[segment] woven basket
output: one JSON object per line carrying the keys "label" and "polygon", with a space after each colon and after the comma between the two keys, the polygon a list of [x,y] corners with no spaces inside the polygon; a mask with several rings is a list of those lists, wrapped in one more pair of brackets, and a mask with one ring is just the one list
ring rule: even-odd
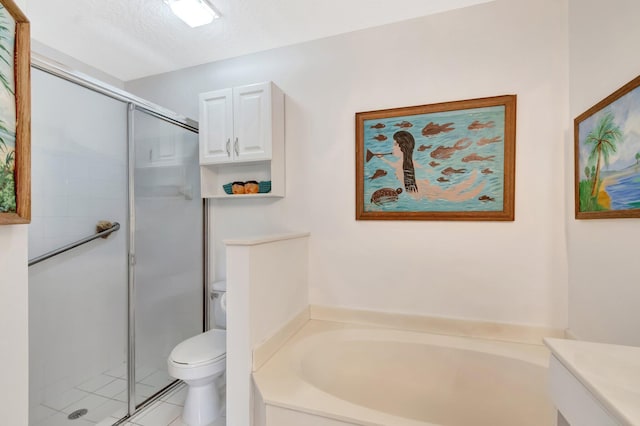
{"label": "woven basket", "polygon": [[[271,192],[271,181],[262,181],[258,183],[259,189],[258,193],[267,193]],[[232,183],[228,183],[223,185],[222,184],[223,189],[226,194],[233,195],[232,187]]]}
{"label": "woven basket", "polygon": [[271,192],[271,181],[263,181],[259,182],[259,193],[267,193]]}

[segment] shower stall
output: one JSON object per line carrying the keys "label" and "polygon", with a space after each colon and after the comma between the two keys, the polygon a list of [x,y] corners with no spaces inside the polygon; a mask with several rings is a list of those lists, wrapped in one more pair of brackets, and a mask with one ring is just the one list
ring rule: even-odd
{"label": "shower stall", "polygon": [[[35,56],[32,68],[32,221],[29,227],[29,259],[30,426],[59,425],[117,424],[176,384],[167,373],[166,360],[174,345],[205,330],[206,248],[206,206],[200,196],[197,124],[145,101]],[[96,237],[96,225],[101,221],[99,230],[107,230]]]}

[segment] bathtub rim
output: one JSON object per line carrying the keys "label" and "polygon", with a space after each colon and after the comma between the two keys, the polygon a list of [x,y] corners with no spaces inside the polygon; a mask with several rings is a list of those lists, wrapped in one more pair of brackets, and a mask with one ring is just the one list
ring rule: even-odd
{"label": "bathtub rim", "polygon": [[417,332],[412,330],[400,330],[377,326],[311,319],[281,347],[279,351],[257,371],[253,373],[253,380],[265,407],[272,406],[348,423],[366,426],[442,426],[437,424],[398,416],[355,404],[319,389],[303,379],[296,371],[301,368],[299,364],[300,344],[306,340],[346,331],[379,332],[385,334],[396,334],[400,337],[421,337],[423,341],[445,341],[458,343],[460,347],[448,345],[443,346],[461,349],[471,350],[478,352],[487,352],[472,349],[475,343],[486,347],[520,348],[524,352],[533,352],[532,356],[514,358],[543,367],[549,366],[549,351],[543,345],[500,341],[470,337]]}
{"label": "bathtub rim", "polygon": [[536,325],[512,323],[463,318],[458,318],[380,311],[358,309],[336,306],[331,306],[311,304],[309,308],[309,319],[338,322],[350,324],[367,325],[406,331],[413,331],[425,333],[470,337],[500,341],[544,345],[544,338],[567,338],[567,330]]}

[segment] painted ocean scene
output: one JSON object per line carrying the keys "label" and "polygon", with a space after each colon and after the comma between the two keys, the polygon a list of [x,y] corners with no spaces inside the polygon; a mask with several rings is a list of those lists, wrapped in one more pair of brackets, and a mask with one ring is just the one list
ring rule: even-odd
{"label": "painted ocean scene", "polygon": [[411,115],[399,117],[364,120],[364,180],[364,212],[499,212],[504,210],[505,140],[505,105]]}
{"label": "painted ocean scene", "polygon": [[578,180],[579,212],[622,211],[640,209],[640,87],[637,87],[579,123],[578,131]]}
{"label": "painted ocean scene", "polygon": [[15,163],[16,123],[14,66],[15,26],[15,21],[5,8],[0,5],[0,213],[16,211],[16,198],[14,174]]}

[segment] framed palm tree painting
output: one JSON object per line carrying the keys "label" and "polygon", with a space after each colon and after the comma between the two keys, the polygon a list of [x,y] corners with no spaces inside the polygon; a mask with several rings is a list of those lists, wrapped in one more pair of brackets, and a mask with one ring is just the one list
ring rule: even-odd
{"label": "framed palm tree painting", "polygon": [[576,118],[574,123],[575,163],[575,215],[577,219],[614,218],[623,218],[640,217],[640,76],[639,76]]}
{"label": "framed palm tree painting", "polygon": [[12,0],[0,0],[0,224],[10,224],[29,223],[31,214],[30,193],[30,44],[29,21]]}

